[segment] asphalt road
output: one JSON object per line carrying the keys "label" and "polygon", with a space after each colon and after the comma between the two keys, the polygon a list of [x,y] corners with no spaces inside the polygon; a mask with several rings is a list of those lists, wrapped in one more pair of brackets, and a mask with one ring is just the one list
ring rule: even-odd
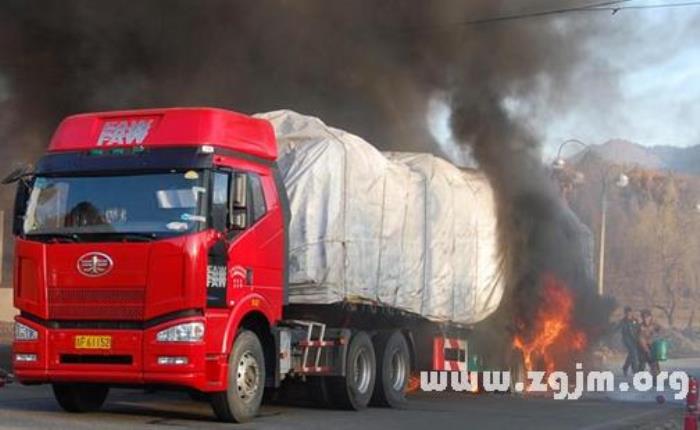
{"label": "asphalt road", "polygon": [[[372,408],[360,412],[340,411],[286,404],[265,404],[261,410],[261,415],[252,423],[235,426],[236,429],[383,429],[410,429],[433,430],[458,428],[463,429],[515,429],[519,430],[576,429],[590,430],[623,429],[655,430],[660,429],[681,429],[684,405],[680,402],[657,404],[654,400],[655,394],[641,396],[597,394],[577,401],[553,400],[545,395],[535,396],[483,394],[477,395],[453,393],[419,393],[411,396],[408,407],[403,410]],[[23,386],[19,384],[12,384],[0,389],[0,429],[114,429],[231,428],[231,425],[216,422],[208,404],[191,400],[187,394],[175,392],[148,393],[138,390],[113,390],[101,412],[77,415],[65,413],[56,404],[49,386]],[[700,359],[668,362],[667,369],[683,369],[700,375]],[[9,357],[9,347],[0,344],[0,368]],[[620,363],[611,363],[611,368],[618,368]]]}
{"label": "asphalt road", "polygon": [[[618,429],[680,429],[683,410],[680,404],[659,404],[648,402],[618,402],[600,399],[571,401],[559,401],[543,398],[502,395],[472,395],[452,393],[430,394],[422,393],[413,396],[407,408],[403,410],[372,408],[359,412],[342,411],[284,405],[264,405],[260,416],[252,423],[235,426],[236,429],[422,429],[519,429],[582,429],[587,430]],[[191,401],[186,394],[171,392],[146,393],[132,390],[113,390],[101,412],[79,415],[62,412],[54,401],[49,386],[28,387],[12,384],[0,389],[0,429],[116,429],[231,428],[231,424],[217,423],[207,403]]]}

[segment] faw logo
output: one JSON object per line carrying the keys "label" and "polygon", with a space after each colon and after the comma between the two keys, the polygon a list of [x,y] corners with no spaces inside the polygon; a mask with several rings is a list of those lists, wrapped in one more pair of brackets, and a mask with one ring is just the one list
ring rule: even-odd
{"label": "faw logo", "polygon": [[80,257],[77,262],[77,270],[85,276],[92,277],[96,277],[104,275],[111,271],[113,264],[112,259],[106,254],[98,252],[90,252]]}
{"label": "faw logo", "polygon": [[105,122],[97,141],[97,146],[128,145],[141,145],[147,136],[151,128],[153,121],[152,119],[142,119],[138,120],[127,120],[109,121]]}

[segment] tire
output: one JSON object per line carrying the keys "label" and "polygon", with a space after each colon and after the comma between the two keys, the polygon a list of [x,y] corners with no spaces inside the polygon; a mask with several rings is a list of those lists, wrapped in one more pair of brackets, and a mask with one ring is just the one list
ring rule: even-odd
{"label": "tire", "polygon": [[264,390],[262,401],[262,404],[269,404],[279,402],[279,400],[281,396],[281,390],[278,388],[276,389],[269,387],[268,388]]}
{"label": "tire", "polygon": [[77,383],[66,384],[60,383],[55,383],[52,388],[56,400],[64,411],[75,413],[80,413],[91,412],[99,410],[106,400],[109,390],[109,386],[97,384]]}
{"label": "tire", "polygon": [[208,393],[203,392],[195,390],[191,390],[187,392],[187,393],[189,397],[192,401],[199,402],[208,402],[210,401],[210,397]]}
{"label": "tire", "polygon": [[404,336],[399,330],[388,333],[383,333],[375,337],[374,342],[378,375],[371,401],[372,406],[399,408],[406,406],[406,387],[408,383],[410,372],[410,355],[408,345]]}
{"label": "tire", "polygon": [[262,346],[256,334],[247,330],[243,330],[238,333],[229,358],[228,383],[228,390],[221,392],[212,393],[211,398],[212,409],[220,421],[241,423],[249,421],[257,415],[263,396],[265,381],[265,364]]}
{"label": "tire", "polygon": [[370,337],[364,332],[357,332],[351,339],[347,351],[345,377],[335,377],[326,379],[326,383],[333,405],[338,408],[350,410],[360,410],[366,408],[372,396],[376,377],[376,365],[374,349]]}
{"label": "tire", "polygon": [[314,405],[323,408],[330,408],[334,406],[331,393],[328,386],[330,382],[332,384],[331,378],[316,376],[307,378],[308,384],[310,397]]}

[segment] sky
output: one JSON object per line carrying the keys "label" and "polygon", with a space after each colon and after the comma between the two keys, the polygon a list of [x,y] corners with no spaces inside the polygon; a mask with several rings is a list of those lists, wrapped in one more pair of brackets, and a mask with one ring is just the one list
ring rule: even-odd
{"label": "sky", "polygon": [[[601,80],[609,76],[616,85],[605,93],[586,94],[590,90],[584,86],[579,89],[581,103],[577,103],[564,115],[549,115],[536,121],[536,125],[544,130],[545,154],[552,154],[563,140],[574,138],[593,144],[599,144],[614,138],[629,140],[646,146],[665,145],[685,147],[700,144],[700,5],[693,7],[621,11],[614,15],[603,14],[596,19],[602,31],[589,39],[588,48],[591,54],[590,69],[587,73],[600,74]],[[678,0],[637,1],[627,2],[631,5],[640,5],[678,3]]]}
{"label": "sky", "polygon": [[[622,10],[613,15],[609,12],[577,13],[555,18],[555,25],[572,25],[575,20],[593,19],[599,32],[587,36],[586,48],[588,56],[573,78],[564,107],[533,106],[526,101],[505,101],[512,109],[514,115],[520,115],[543,142],[543,158],[553,159],[562,141],[575,138],[589,144],[601,144],[612,139],[624,139],[646,146],[666,145],[684,147],[700,144],[700,4],[692,7],[638,10]],[[431,131],[445,153],[457,164],[469,164],[469,156],[451,142],[447,120],[449,110],[437,94],[429,110],[428,121]],[[683,0],[629,0],[623,4],[632,6],[679,3]],[[582,148],[572,144],[564,153],[577,151]]]}

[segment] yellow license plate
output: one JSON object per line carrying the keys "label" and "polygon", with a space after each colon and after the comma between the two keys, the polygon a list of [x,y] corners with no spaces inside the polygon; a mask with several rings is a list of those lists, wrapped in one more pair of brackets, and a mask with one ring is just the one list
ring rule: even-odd
{"label": "yellow license plate", "polygon": [[103,336],[81,335],[77,335],[74,339],[74,345],[76,349],[103,349],[107,350],[112,348],[112,336]]}

